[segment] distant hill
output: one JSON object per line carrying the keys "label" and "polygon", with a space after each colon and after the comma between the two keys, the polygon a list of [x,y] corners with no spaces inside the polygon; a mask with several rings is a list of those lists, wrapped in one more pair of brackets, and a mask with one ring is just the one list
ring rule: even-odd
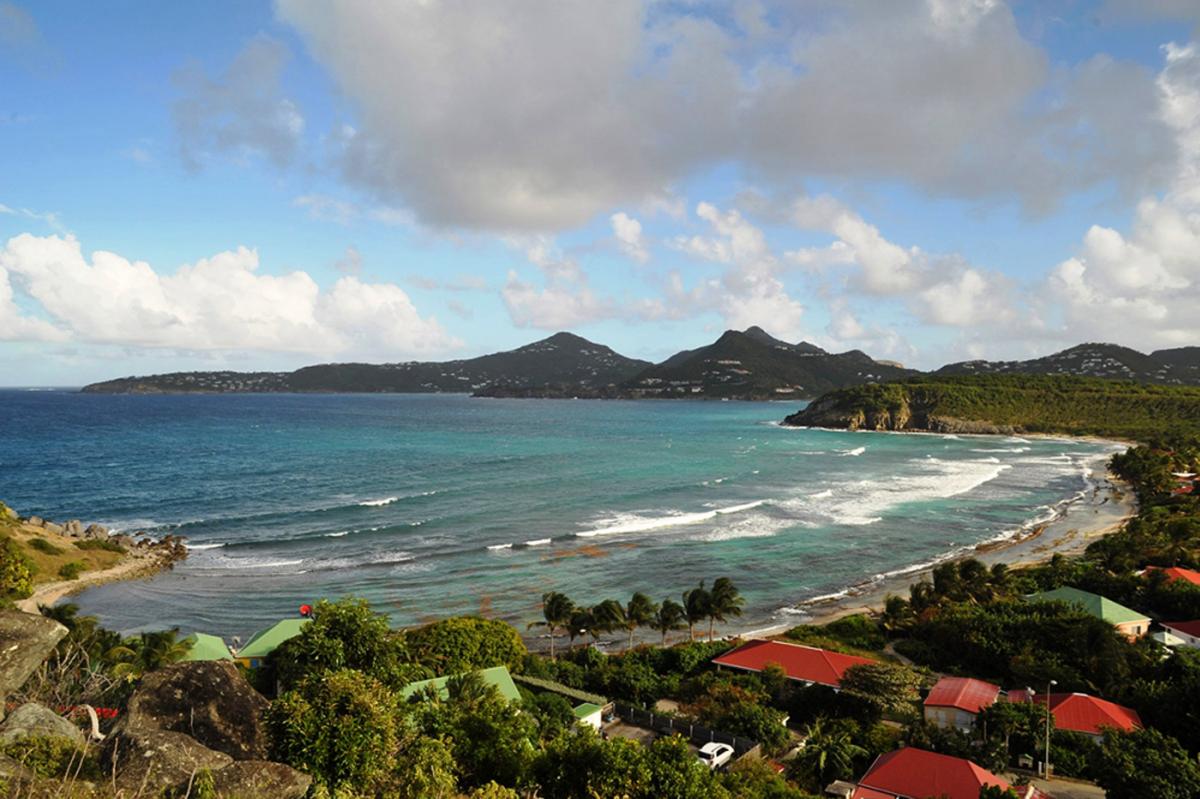
{"label": "distant hill", "polygon": [[935,375],[1007,374],[1056,375],[1105,378],[1164,384],[1200,384],[1200,348],[1194,347],[1160,351],[1147,355],[1127,347],[1102,343],[1086,343],[1044,357],[1023,361],[968,361],[950,364],[936,371]]}
{"label": "distant hill", "polygon": [[88,385],[82,391],[89,393],[372,392],[410,393],[469,392],[500,386],[526,387],[575,386],[592,391],[622,382],[649,366],[649,362],[625,357],[609,348],[569,333],[560,333],[517,349],[469,359],[440,362],[414,362],[383,364],[347,363],[310,366],[286,373],[189,372],[124,378]]}
{"label": "distant hill", "polygon": [[1200,388],[1149,384],[1080,377],[1008,374],[966,376],[926,375],[890,384],[849,387],[825,394],[783,421],[787,425],[859,430],[928,431],[946,433],[1059,433],[1156,440],[1200,432]]}
{"label": "distant hill", "polygon": [[919,373],[896,365],[880,363],[857,349],[835,355],[806,342],[791,344],[772,337],[760,328],[752,327],[744,331],[729,330],[709,346],[679,353],[660,364],[645,369],[621,386],[626,395],[634,397],[685,397],[759,399],[807,398],[843,386],[900,379]]}

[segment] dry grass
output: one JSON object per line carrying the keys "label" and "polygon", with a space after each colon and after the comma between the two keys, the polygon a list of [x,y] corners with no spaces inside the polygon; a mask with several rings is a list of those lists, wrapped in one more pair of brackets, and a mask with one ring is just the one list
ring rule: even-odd
{"label": "dry grass", "polygon": [[[82,540],[48,532],[44,529],[4,519],[0,524],[0,534],[6,534],[14,538],[36,569],[33,579],[34,585],[60,581],[59,571],[66,563],[77,562],[82,563],[84,572],[107,569],[124,558],[124,554],[100,549],[82,550],[75,546],[75,541]],[[31,547],[31,541],[42,539],[60,552],[56,554]]]}

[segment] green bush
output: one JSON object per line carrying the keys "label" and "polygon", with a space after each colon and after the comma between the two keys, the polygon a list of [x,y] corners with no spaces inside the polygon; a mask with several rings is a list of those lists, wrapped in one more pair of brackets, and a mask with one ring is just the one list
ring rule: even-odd
{"label": "green bush", "polygon": [[87,539],[80,541],[76,541],[74,545],[81,550],[101,550],[123,554],[128,551],[118,543],[109,539]]}
{"label": "green bush", "polygon": [[454,674],[502,665],[507,666],[512,671],[519,671],[523,664],[527,650],[518,632],[506,622],[475,617],[453,617],[409,631],[407,638],[409,650],[416,661],[440,674]]}
{"label": "green bush", "polygon": [[53,779],[77,774],[84,779],[94,779],[99,777],[100,770],[95,758],[86,751],[86,747],[78,746],[68,739],[59,737],[31,736],[5,745],[0,752],[22,764],[42,779]]}
{"label": "green bush", "polygon": [[0,597],[7,598],[23,599],[31,595],[33,570],[29,561],[15,540],[7,537],[0,539]]}
{"label": "green bush", "polygon": [[33,537],[28,543],[31,548],[48,555],[58,555],[62,554],[64,550],[44,538],[38,537]]}
{"label": "green bush", "polygon": [[343,787],[367,794],[384,782],[392,768],[398,740],[399,705],[394,695],[378,680],[352,669],[315,674],[273,701],[267,715],[275,758],[311,775],[315,785],[335,791]]}
{"label": "green bush", "polygon": [[72,561],[61,566],[58,572],[59,576],[66,580],[74,580],[78,578],[81,573],[85,570],[85,564],[78,561]]}

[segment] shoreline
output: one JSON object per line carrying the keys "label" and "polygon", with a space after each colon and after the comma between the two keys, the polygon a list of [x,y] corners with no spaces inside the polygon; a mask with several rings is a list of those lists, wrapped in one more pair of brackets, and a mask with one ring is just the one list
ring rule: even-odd
{"label": "shoreline", "polygon": [[1138,511],[1136,496],[1129,484],[1109,472],[1097,469],[1089,473],[1089,480],[1096,482],[1083,495],[1064,502],[1052,518],[1003,539],[981,542],[927,564],[916,565],[880,579],[865,580],[827,597],[816,597],[776,611],[776,617],[794,615],[795,621],[783,621],[749,630],[730,631],[725,638],[765,638],[776,637],[799,625],[823,625],[851,615],[881,613],[888,595],[907,596],[910,585],[930,576],[935,566],[975,558],[989,566],[1002,562],[1014,569],[1047,563],[1054,555],[1075,556],[1082,554],[1091,543],[1123,527]]}

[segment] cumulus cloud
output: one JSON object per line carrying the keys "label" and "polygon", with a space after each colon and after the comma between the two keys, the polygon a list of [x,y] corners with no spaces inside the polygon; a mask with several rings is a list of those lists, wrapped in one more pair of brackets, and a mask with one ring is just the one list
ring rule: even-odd
{"label": "cumulus cloud", "polygon": [[558,252],[553,240],[543,235],[526,239],[516,237],[508,239],[511,247],[524,248],[527,259],[540,270],[543,276],[543,285],[539,286],[521,279],[516,270],[510,270],[500,293],[514,325],[550,330],[560,330],[615,317],[621,313],[618,304],[611,298],[599,296],[591,287],[586,274],[575,259]]}
{"label": "cumulus cloud", "polygon": [[622,252],[639,263],[646,263],[649,259],[649,252],[643,235],[641,223],[623,212],[617,212],[610,217],[613,233]]}
{"label": "cumulus cloud", "polygon": [[[75,237],[19,235],[9,240],[0,255],[0,317],[0,329],[6,339],[65,338],[73,341],[139,347],[196,350],[248,350],[321,354],[352,353],[389,358],[444,351],[458,344],[433,318],[422,317],[403,290],[393,284],[371,284],[347,274],[325,292],[305,271],[274,275],[259,273],[258,252],[242,247],[182,266],[171,274],[159,274],[147,262],[130,260],[111,252],[95,251],[88,260]],[[6,305],[5,290],[10,278],[52,323],[26,317],[13,324],[11,290]]]}
{"label": "cumulus cloud", "polygon": [[1023,38],[1008,4],[986,0],[896,0],[886,3],[743,3],[732,16],[708,17],[704,6],[629,1],[477,4],[465,0],[385,6],[366,0],[330,4],[312,0],[281,0],[277,7],[360,110],[356,125],[339,136],[344,173],[351,181],[407,204],[422,221],[435,225],[546,231],[576,226],[615,206],[660,203],[683,178],[720,164],[736,163],[758,180],[786,185],[806,176],[900,180],[937,194],[981,200],[1018,198],[1030,208],[1043,210],[1067,193],[1113,181],[1129,191],[1155,186],[1171,156],[1162,125],[1154,120],[1130,127],[1126,120],[1156,102],[1152,73],[1135,65],[1100,57],[1076,66],[1053,67],[1041,49]]}
{"label": "cumulus cloud", "polygon": [[179,92],[172,109],[180,157],[187,168],[197,170],[211,157],[223,156],[241,160],[262,156],[278,166],[287,165],[294,156],[305,126],[305,120],[296,103],[282,95],[280,80],[289,55],[287,48],[279,41],[260,35],[248,43],[220,77],[210,78],[198,64],[186,67],[173,74],[173,80]]}
{"label": "cumulus cloud", "polygon": [[1059,301],[1062,315],[1062,330],[1080,336],[1145,342],[1159,346],[1192,345],[1200,338],[1200,316],[1195,309],[1200,281],[1200,50],[1195,43],[1184,46],[1169,44],[1163,50],[1165,63],[1157,82],[1161,99],[1160,116],[1174,133],[1178,153],[1174,181],[1163,197],[1146,197],[1138,204],[1131,228],[1126,234],[1104,226],[1092,226],[1084,236],[1078,254],[1055,267],[1045,285]]}

